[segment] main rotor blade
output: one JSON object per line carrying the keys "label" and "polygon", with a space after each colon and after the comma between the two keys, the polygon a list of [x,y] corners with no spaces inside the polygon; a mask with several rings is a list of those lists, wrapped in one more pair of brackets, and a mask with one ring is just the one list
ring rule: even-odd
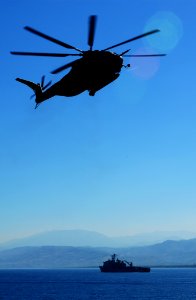
{"label": "main rotor blade", "polygon": [[14,51],[9,52],[14,55],[32,56],[40,56],[55,57],[59,57],[74,56],[82,56],[82,54],[72,54],[56,53],[52,53],[36,52],[28,52]]}
{"label": "main rotor blade", "polygon": [[124,57],[155,57],[166,56],[166,54],[148,54],[144,55],[146,54],[142,55],[138,54],[140,55],[121,55]]}
{"label": "main rotor blade", "polygon": [[76,61],[73,61],[62,66],[56,69],[51,72],[52,74],[56,74],[68,68],[73,66],[78,60],[74,60]]}
{"label": "main rotor blade", "polygon": [[25,26],[24,29],[32,33],[48,40],[61,46],[69,49],[73,49],[82,53],[83,53],[83,51],[73,46],[56,39],[45,34],[32,28],[28,26]]}
{"label": "main rotor blade", "polygon": [[91,17],[90,15],[89,22],[89,27],[88,42],[89,47],[90,45],[90,50],[92,50],[93,45],[94,41],[95,31],[97,16],[96,15],[92,15]]}
{"label": "main rotor blade", "polygon": [[150,31],[140,35],[132,38],[120,43],[116,44],[105,49],[102,51],[105,51],[116,47],[127,43],[130,42],[134,41],[135,40],[139,39],[152,34],[159,32],[161,30],[156,29],[151,31]]}

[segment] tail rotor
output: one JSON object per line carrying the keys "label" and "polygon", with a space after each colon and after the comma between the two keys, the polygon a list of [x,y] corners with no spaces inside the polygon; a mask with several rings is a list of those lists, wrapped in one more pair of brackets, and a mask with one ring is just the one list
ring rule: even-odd
{"label": "tail rotor", "polygon": [[[43,91],[47,89],[52,83],[52,81],[49,81],[46,85],[45,82],[45,76],[44,74],[41,78],[41,82],[39,85],[39,83],[37,84],[41,87],[41,91]],[[35,94],[31,95],[30,99],[34,99],[32,98],[36,97],[36,94],[34,93]]]}

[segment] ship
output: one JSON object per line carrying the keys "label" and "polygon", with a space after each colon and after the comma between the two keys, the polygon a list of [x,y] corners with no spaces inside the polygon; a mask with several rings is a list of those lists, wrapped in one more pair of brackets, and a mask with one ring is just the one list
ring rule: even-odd
{"label": "ship", "polygon": [[104,262],[102,266],[99,266],[101,272],[150,272],[150,268],[148,267],[137,266],[133,266],[132,262],[129,262],[125,260],[120,260],[118,259],[116,254],[111,255],[111,257],[112,258]]}

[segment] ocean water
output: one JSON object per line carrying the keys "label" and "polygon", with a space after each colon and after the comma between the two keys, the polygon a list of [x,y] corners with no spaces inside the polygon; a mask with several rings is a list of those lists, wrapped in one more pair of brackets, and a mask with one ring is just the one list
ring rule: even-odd
{"label": "ocean water", "polygon": [[112,300],[137,299],[141,300],[146,299],[152,300],[157,299],[190,300],[196,299],[196,268],[161,268],[159,269],[153,268],[150,273],[102,273],[97,269],[75,269],[53,270],[0,270],[0,300],[68,300],[99,299],[103,300],[108,299]]}

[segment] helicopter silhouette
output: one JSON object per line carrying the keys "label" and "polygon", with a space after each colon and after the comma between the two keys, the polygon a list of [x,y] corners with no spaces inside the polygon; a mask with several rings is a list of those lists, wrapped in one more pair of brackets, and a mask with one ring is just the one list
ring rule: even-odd
{"label": "helicopter silhouette", "polygon": [[85,51],[63,42],[41,32],[29,26],[25,26],[24,29],[49,41],[59,45],[65,48],[77,51],[77,53],[55,53],[11,51],[10,53],[14,55],[36,56],[55,57],[80,56],[81,57],[60,67],[52,71],[51,74],[56,74],[69,68],[71,69],[62,79],[52,85],[50,82],[44,86],[44,76],[42,77],[41,84],[36,84],[33,82],[20,78],[16,78],[16,80],[30,87],[34,91],[35,95],[36,108],[40,103],[57,95],[69,97],[77,95],[85,91],[88,91],[90,96],[94,96],[96,92],[112,82],[119,77],[122,67],[130,67],[130,64],[124,65],[123,62],[123,57],[145,57],[164,56],[167,54],[141,54],[138,55],[126,54],[131,50],[129,49],[119,54],[109,51],[114,48],[158,32],[161,31],[158,29],[152,30],[114,45],[108,47],[102,50],[93,50],[94,41],[97,18],[96,14],[89,17],[88,42],[89,50]]}

